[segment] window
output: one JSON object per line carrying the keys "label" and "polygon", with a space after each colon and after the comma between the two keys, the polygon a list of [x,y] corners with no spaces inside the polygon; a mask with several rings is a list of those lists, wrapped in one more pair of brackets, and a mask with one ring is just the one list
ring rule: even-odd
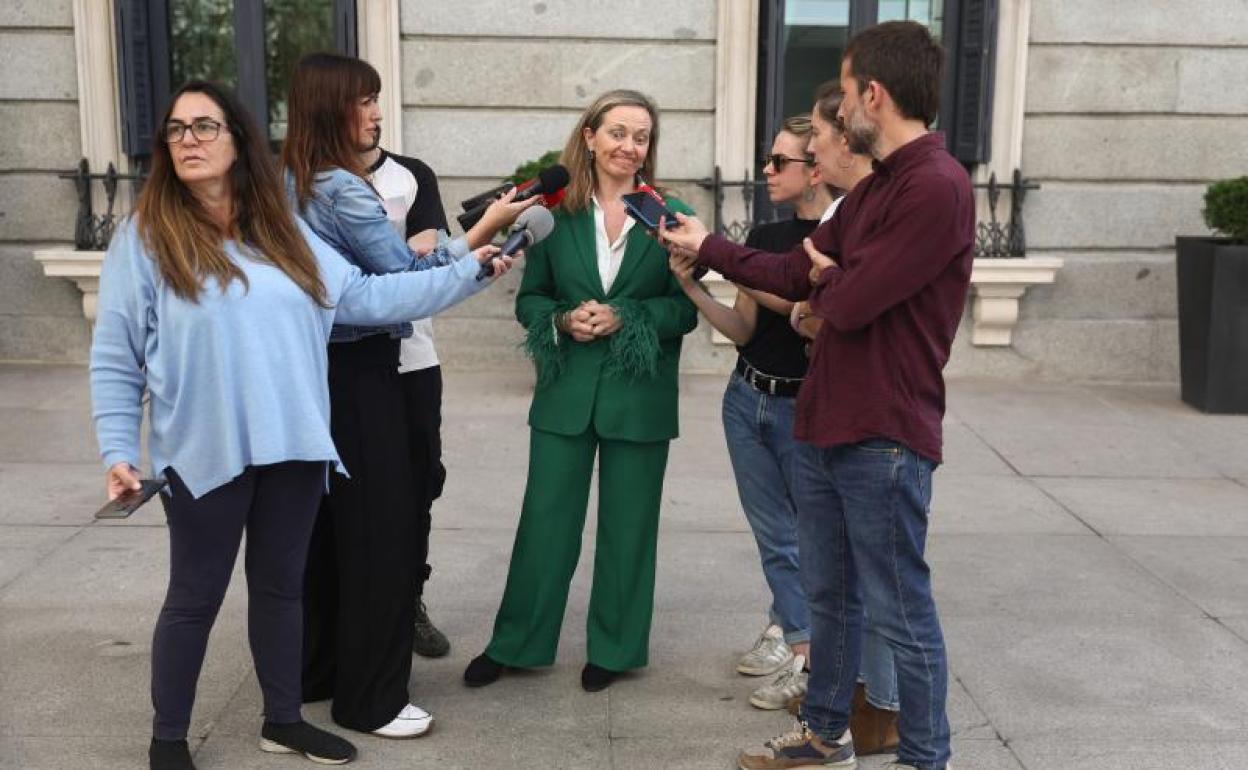
{"label": "window", "polygon": [[355,55],[355,0],[116,0],[115,11],[118,42],[122,111],[123,149],[132,157],[141,158],[149,155],[156,123],[166,108],[170,93],[190,78],[220,81],[234,89],[256,119],[262,122],[275,150],[286,134],[286,95],[295,63],[305,53],[325,50]]}
{"label": "window", "polygon": [[936,127],[945,132],[951,152],[968,166],[988,160],[990,149],[988,141],[991,121],[992,55],[996,32],[996,0],[762,0],[761,8],[756,159],[760,168],[776,131],[786,116],[809,111],[817,84],[838,76],[841,57],[849,37],[872,24],[894,20],[912,20],[928,26],[946,49],[946,79],[942,86],[942,111]]}

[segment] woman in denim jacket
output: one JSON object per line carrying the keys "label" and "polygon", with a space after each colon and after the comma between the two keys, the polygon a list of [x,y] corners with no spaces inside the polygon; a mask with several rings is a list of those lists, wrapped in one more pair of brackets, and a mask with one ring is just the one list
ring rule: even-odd
{"label": "woman in denim jacket", "polygon": [[[391,738],[409,738],[425,733],[433,717],[410,702],[408,692],[415,617],[417,519],[404,400],[398,370],[400,339],[411,335],[410,323],[381,326],[335,325],[330,338],[328,372],[333,440],[351,476],[333,478],[313,533],[304,594],[303,701],[333,699],[332,718],[342,726]],[[296,67],[290,92],[288,133],[283,151],[288,197],[317,234],[368,275],[425,269],[457,262],[532,204],[511,203],[514,194],[495,203],[473,230],[421,257],[412,251],[388,221],[381,198],[366,180],[360,153],[376,145],[380,135],[379,76],[369,64],[353,58],[329,54],[305,56]]]}

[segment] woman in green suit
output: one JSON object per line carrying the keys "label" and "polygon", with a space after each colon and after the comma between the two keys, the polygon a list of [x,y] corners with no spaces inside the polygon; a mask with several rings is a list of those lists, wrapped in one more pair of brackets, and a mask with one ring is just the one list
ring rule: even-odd
{"label": "woman in green suit", "polygon": [[[669,271],[666,251],[625,213],[621,197],[654,178],[659,135],[658,110],[646,95],[621,89],[603,94],[583,113],[560,158],[572,177],[565,198],[555,212],[556,227],[548,239],[529,250],[524,278],[516,302],[516,316],[527,331],[526,348],[537,369],[537,384],[529,415],[531,438],[527,485],[506,586],[489,647],[469,665],[463,677],[470,687],[493,683],[505,667],[530,668],[553,664],[571,579],[578,561],[595,456],[599,462],[599,504],[595,562],[588,618],[588,660],[582,672],[582,686],[591,692],[607,687],[619,673],[646,665],[652,612],[658,515],[670,440],[677,436],[678,366],[682,337],[697,326],[697,312]],[[688,211],[679,201],[667,199],[672,210]]]}

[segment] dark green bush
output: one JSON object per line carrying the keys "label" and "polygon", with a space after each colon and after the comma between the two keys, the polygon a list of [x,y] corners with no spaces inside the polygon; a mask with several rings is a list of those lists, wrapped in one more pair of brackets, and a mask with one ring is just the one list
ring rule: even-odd
{"label": "dark green bush", "polygon": [[1212,229],[1241,242],[1248,242],[1248,176],[1213,183],[1208,188],[1204,198],[1205,206],[1203,213],[1206,224]]}
{"label": "dark green bush", "polygon": [[510,177],[508,177],[503,181],[518,184],[527,181],[537,176],[540,171],[559,162],[561,151],[553,150],[544,154],[535,160],[531,160],[518,166]]}

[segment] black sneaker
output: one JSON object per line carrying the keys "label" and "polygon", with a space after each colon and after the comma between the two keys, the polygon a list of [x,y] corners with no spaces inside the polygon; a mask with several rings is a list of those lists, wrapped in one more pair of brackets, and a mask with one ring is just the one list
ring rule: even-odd
{"label": "black sneaker", "polygon": [[149,748],[149,770],[195,770],[195,766],[191,758],[186,740],[160,740],[153,738]]}
{"label": "black sneaker", "polygon": [[598,666],[592,663],[586,663],[582,671],[581,680],[583,689],[588,692],[597,692],[605,689],[611,685],[620,674],[616,672]]}
{"label": "black sneaker", "polygon": [[434,626],[428,616],[425,605],[422,601],[418,607],[415,624],[415,632],[413,646],[414,651],[422,657],[435,658],[442,657],[448,654],[450,650],[450,643],[446,636]]}
{"label": "black sneaker", "polygon": [[471,661],[464,673],[463,677],[465,684],[469,687],[479,687],[491,684],[501,676],[504,666],[483,653]]}
{"label": "black sneaker", "polygon": [[298,753],[316,763],[336,765],[348,763],[356,757],[356,749],[351,743],[342,738],[302,721],[293,723],[274,723],[266,721],[262,727],[260,745],[261,750],[272,753]]}

